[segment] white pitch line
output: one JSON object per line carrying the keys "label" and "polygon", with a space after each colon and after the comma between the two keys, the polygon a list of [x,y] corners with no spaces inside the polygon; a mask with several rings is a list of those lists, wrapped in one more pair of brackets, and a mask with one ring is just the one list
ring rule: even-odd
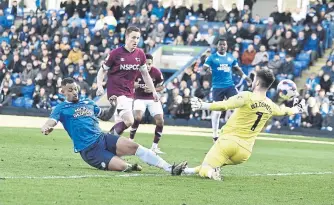
{"label": "white pitch line", "polygon": [[[93,178],[106,178],[133,177],[156,177],[171,176],[168,174],[122,174],[120,175],[83,175],[63,176],[5,176],[1,177],[0,175],[0,180],[9,179],[72,179]],[[282,173],[253,174],[247,175],[238,175],[241,177],[249,177],[270,176],[289,176],[310,175],[334,175],[334,172],[333,172],[327,171],[329,172],[312,172]],[[224,175],[227,176],[233,176],[231,175]],[[237,175],[232,175],[235,176]]]}

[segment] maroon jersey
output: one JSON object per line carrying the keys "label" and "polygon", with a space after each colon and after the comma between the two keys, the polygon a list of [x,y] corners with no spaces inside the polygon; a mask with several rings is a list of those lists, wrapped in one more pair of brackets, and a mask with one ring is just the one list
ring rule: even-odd
{"label": "maroon jersey", "polygon": [[[143,90],[145,90],[145,87],[147,87],[141,75],[139,75],[136,80],[137,83],[138,81],[139,86],[135,91],[135,99],[154,99],[153,97],[153,93],[147,93]],[[160,70],[154,67],[152,67],[149,73],[151,77],[155,87],[160,84],[162,84],[164,80],[162,74]]]}
{"label": "maroon jersey", "polygon": [[136,48],[133,52],[130,52],[123,47],[119,47],[119,48],[112,50],[107,57],[105,62],[103,66],[104,70],[108,70],[107,92],[108,98],[113,95],[120,96],[124,95],[125,96],[133,98],[134,94],[134,84],[135,80],[140,73],[139,69],[142,65],[146,64],[146,58],[144,52],[140,49]]}

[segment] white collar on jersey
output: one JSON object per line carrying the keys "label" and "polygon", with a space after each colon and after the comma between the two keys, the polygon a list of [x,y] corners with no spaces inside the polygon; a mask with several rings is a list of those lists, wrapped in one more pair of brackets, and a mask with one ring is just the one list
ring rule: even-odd
{"label": "white collar on jersey", "polygon": [[218,53],[220,52],[216,52],[218,56],[226,56],[227,54],[227,53],[226,51],[224,55],[220,54]]}

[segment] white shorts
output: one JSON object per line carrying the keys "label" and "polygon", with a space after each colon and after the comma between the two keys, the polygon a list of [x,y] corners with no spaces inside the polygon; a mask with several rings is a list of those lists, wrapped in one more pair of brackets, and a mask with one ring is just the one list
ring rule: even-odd
{"label": "white shorts", "polygon": [[163,110],[162,107],[161,102],[156,102],[153,100],[136,99],[134,102],[133,109],[134,111],[139,110],[143,112],[145,112],[147,108],[148,109],[152,117],[153,117],[159,114],[163,114]]}
{"label": "white shorts", "polygon": [[[122,117],[125,113],[130,112],[132,115],[132,111],[133,99],[125,96],[118,96],[117,99],[117,105],[115,113],[115,118],[116,122],[118,121],[122,121]],[[120,109],[120,113],[119,111]]]}

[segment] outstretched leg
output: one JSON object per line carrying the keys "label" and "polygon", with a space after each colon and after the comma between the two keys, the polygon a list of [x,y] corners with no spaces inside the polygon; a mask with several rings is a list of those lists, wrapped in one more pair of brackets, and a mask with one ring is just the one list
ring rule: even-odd
{"label": "outstretched leg", "polygon": [[116,152],[117,156],[135,155],[136,156],[142,161],[148,164],[149,165],[157,167],[163,169],[167,172],[171,173],[173,175],[180,175],[186,166],[188,162],[183,162],[177,165],[172,165],[168,163],[163,159],[154,153],[153,151],[142,146],[123,137],[121,137],[117,140],[116,147]]}

